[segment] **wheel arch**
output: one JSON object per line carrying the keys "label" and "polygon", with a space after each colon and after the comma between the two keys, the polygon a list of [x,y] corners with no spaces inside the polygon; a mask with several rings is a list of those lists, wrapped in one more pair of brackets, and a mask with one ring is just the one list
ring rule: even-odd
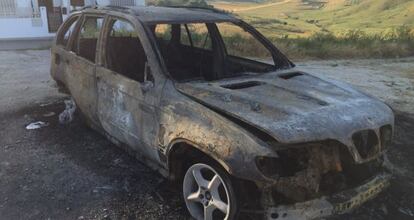
{"label": "wheel arch", "polygon": [[[219,158],[211,154],[203,147],[189,140],[180,138],[172,141],[168,147],[167,156],[167,165],[169,172],[169,178],[174,181],[180,180],[183,176],[185,174],[185,170],[186,166],[191,165],[188,163],[194,162],[195,159],[207,160],[218,165],[224,169],[228,173],[231,175],[231,170],[227,163]],[[186,160],[179,160],[184,158]]]}

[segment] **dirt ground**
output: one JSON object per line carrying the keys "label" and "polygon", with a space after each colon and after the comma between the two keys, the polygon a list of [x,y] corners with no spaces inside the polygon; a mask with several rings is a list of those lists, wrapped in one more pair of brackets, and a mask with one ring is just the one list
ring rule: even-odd
{"label": "dirt ground", "polygon": [[[44,50],[37,51],[0,51],[0,219],[167,219],[189,219],[180,196],[179,188],[165,181],[162,177],[116,147],[103,137],[87,127],[78,117],[68,125],[58,124],[58,115],[64,108],[63,101],[66,97],[58,93],[54,83],[49,76],[50,51]],[[394,60],[312,61],[299,63],[298,67],[315,74],[345,81],[353,84],[362,90],[385,101],[392,106],[396,114],[396,130],[395,141],[388,153],[394,175],[391,187],[375,199],[349,214],[335,217],[330,219],[414,219],[414,58]],[[25,126],[38,120],[48,122],[48,126],[35,130],[26,130]]]}

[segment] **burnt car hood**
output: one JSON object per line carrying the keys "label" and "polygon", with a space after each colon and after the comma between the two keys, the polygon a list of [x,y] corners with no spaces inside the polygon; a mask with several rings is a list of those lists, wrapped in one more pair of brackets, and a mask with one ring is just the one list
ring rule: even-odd
{"label": "burnt car hood", "polygon": [[211,82],[199,82],[177,83],[176,87],[180,92],[211,109],[215,110],[225,116],[234,118],[254,126],[272,136],[281,143],[297,143],[322,140],[333,139],[349,144],[353,132],[364,129],[377,128],[386,124],[393,124],[394,120],[392,110],[382,102],[359,91],[346,84],[327,79],[322,79],[303,72],[275,72],[253,77],[236,78]]}

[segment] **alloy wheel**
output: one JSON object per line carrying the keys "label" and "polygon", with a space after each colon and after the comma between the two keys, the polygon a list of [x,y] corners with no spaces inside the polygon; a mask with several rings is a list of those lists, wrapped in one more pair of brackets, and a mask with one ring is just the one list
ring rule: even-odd
{"label": "alloy wheel", "polygon": [[183,183],[183,192],[186,205],[191,215],[198,220],[206,220],[221,219],[228,220],[230,213],[230,200],[228,188],[222,178],[217,171],[210,166],[202,163],[198,163],[191,166],[186,172]]}

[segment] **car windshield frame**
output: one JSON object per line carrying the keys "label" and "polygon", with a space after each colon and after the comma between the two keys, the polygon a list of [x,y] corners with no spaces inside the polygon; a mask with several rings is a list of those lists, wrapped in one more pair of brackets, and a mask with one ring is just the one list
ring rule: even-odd
{"label": "car windshield frame", "polygon": [[[264,74],[281,70],[291,69],[296,65],[288,59],[273,43],[256,29],[252,26],[240,19],[236,19],[226,20],[218,19],[213,21],[209,20],[179,21],[180,20],[174,21],[148,22],[142,22],[149,35],[151,35],[150,38],[154,39],[154,45],[156,50],[159,55],[159,60],[161,65],[165,72],[165,75],[172,80],[179,83],[186,82],[205,81],[203,82],[217,81],[225,79],[242,77],[247,76],[258,76]],[[226,46],[222,40],[222,36],[218,28],[217,24],[222,23],[230,23],[240,28],[252,36],[256,40],[262,44],[271,54],[274,65],[265,62],[261,62],[257,60],[252,59],[248,59],[241,57],[237,58],[248,60],[250,62],[255,62],[260,63],[266,65],[272,66],[274,69],[265,72],[261,72],[247,71],[242,74],[237,75],[228,77],[222,77],[217,79],[211,80],[207,80],[200,77],[190,78],[182,80],[179,80],[172,76],[169,69],[166,64],[163,54],[157,41],[157,37],[155,31],[155,29],[151,28],[157,25],[178,25],[199,24],[201,23],[206,24],[213,24],[215,28],[216,33],[213,33],[219,36],[209,36],[211,37],[220,38],[221,44],[224,47],[219,49],[224,51],[224,56],[233,56],[228,54],[226,50]]]}

